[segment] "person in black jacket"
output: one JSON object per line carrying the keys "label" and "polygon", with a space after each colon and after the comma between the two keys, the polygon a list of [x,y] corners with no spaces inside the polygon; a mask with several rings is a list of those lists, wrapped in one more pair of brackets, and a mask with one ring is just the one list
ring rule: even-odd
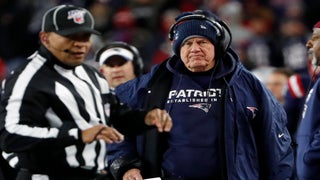
{"label": "person in black jacket", "polygon": [[70,180],[74,179],[81,180],[97,179],[106,176],[105,167],[105,159],[107,144],[120,142],[124,139],[124,135],[129,136],[135,135],[151,128],[156,128],[160,131],[170,131],[172,124],[171,119],[165,111],[155,108],[149,111],[143,111],[133,110],[124,104],[120,103],[118,99],[110,90],[107,82],[102,75],[94,68],[83,63],[91,45],[90,38],[92,34],[99,34],[94,28],[94,21],[92,16],[86,9],[70,5],[60,5],[49,10],[43,15],[42,29],[39,34],[41,46],[28,60],[25,64],[14,70],[3,82],[0,109],[0,144],[3,151],[15,155],[16,164],[11,165],[19,169],[17,179],[21,180],[30,179]]}
{"label": "person in black jacket", "polygon": [[293,173],[294,160],[290,135],[286,127],[286,115],[283,108],[262,82],[245,68],[237,55],[230,46],[231,34],[226,24],[209,11],[198,10],[190,12],[184,12],[176,18],[176,21],[171,28],[169,35],[173,45],[174,55],[155,67],[148,73],[140,77],[118,86],[115,90],[120,100],[138,109],[150,109],[157,107],[166,109],[173,121],[173,126],[169,133],[159,133],[154,130],[149,130],[134,138],[130,137],[118,144],[112,144],[108,149],[108,159],[112,175],[117,179],[131,180],[130,179],[140,180],[148,178],[159,177],[166,179],[198,179],[205,180],[209,179],[230,180],[244,179],[257,180],[269,179],[280,180],[289,179]]}

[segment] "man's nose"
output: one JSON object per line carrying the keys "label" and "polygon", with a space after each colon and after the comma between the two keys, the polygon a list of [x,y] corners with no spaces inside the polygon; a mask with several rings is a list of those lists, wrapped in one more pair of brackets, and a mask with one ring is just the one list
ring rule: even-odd
{"label": "man's nose", "polygon": [[200,49],[200,45],[197,43],[192,43],[191,47],[191,51],[198,50]]}

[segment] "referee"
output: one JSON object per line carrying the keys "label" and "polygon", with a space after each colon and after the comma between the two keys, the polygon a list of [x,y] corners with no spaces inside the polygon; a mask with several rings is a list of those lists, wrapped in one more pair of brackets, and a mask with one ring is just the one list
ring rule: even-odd
{"label": "referee", "polygon": [[28,58],[25,64],[15,70],[3,81],[0,108],[0,141],[1,149],[6,153],[14,153],[16,162],[13,166],[18,168],[17,180],[34,180],[38,179],[45,180],[89,180],[105,178],[107,174],[105,160],[107,144],[122,142],[125,134],[129,136],[143,131],[148,128],[158,128],[158,131],[170,131],[172,124],[171,119],[164,110],[154,109],[148,112],[130,110],[130,108],[118,102],[117,97],[109,91],[109,87],[103,76],[94,68],[83,63],[91,47],[90,34],[99,34],[94,28],[94,21],[92,16],[86,9],[69,5],[61,5],[48,10],[44,15],[42,21],[42,29],[39,35],[41,44],[38,50]]}

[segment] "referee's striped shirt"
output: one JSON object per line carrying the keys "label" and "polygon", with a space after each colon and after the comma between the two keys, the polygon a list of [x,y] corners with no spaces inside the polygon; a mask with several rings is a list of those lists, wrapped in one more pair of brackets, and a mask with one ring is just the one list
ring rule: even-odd
{"label": "referee's striped shirt", "polygon": [[14,152],[18,155],[17,168],[24,168],[36,173],[59,173],[56,171],[68,171],[68,169],[76,168],[95,171],[101,170],[105,168],[106,145],[104,141],[95,141],[89,144],[82,143],[81,136],[81,130],[86,129],[98,124],[107,124],[110,104],[107,103],[110,91],[107,82],[96,69],[85,64],[72,68],[64,66],[45,49],[42,47],[28,59],[31,59],[27,64],[14,72],[3,82],[2,98],[0,109],[0,138],[1,149],[9,153]]}

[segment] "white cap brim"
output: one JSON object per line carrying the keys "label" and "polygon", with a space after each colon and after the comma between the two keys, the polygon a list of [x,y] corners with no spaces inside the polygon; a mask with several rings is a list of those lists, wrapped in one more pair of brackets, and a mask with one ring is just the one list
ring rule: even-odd
{"label": "white cap brim", "polygon": [[132,61],[134,56],[134,54],[128,50],[123,48],[115,47],[113,48],[111,48],[105,51],[100,55],[99,62],[100,66],[104,64],[110,57],[114,56],[118,56],[122,57],[128,61]]}

